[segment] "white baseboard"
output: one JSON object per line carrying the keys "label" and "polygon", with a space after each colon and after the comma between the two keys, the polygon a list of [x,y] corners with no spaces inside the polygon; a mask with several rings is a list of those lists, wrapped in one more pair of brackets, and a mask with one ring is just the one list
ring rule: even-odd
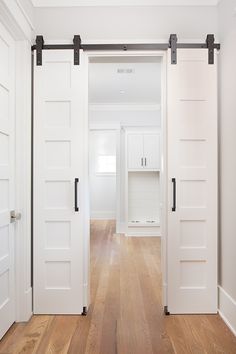
{"label": "white baseboard", "polygon": [[236,301],[220,286],[218,286],[219,302],[219,314],[230,329],[236,337]]}
{"label": "white baseboard", "polygon": [[116,218],[116,212],[114,211],[91,211],[90,214],[90,218],[94,220],[115,220]]}
{"label": "white baseboard", "polygon": [[160,231],[126,231],[125,234],[125,236],[130,237],[161,237],[161,236],[159,232]]}
{"label": "white baseboard", "polygon": [[125,235],[131,237],[161,237],[160,226],[128,226],[126,230]]}
{"label": "white baseboard", "polygon": [[119,234],[124,234],[126,231],[126,223],[124,222],[120,222],[117,224],[117,228],[116,233]]}

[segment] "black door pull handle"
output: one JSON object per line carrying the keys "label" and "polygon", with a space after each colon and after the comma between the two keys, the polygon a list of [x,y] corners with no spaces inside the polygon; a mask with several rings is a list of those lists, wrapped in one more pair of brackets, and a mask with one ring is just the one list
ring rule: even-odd
{"label": "black door pull handle", "polygon": [[75,207],[74,205],[75,212],[78,212],[79,211],[78,202],[78,188],[79,178],[75,178],[74,184],[74,188],[75,196],[74,194],[75,198]]}
{"label": "black door pull handle", "polygon": [[173,199],[172,212],[175,212],[176,210],[176,178],[172,178],[173,188]]}

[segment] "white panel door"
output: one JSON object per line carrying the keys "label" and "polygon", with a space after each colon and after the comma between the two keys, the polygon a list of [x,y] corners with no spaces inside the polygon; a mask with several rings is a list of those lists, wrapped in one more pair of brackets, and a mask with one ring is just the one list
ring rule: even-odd
{"label": "white panel door", "polygon": [[143,153],[143,134],[128,134],[127,140],[128,158],[128,169],[139,169],[143,168],[144,164]]}
{"label": "white panel door", "polygon": [[15,139],[14,135],[15,123],[15,100],[14,83],[15,73],[14,54],[15,56],[14,41],[0,23],[0,114],[0,339],[15,320],[15,280],[14,257],[14,246],[15,242],[14,237],[14,224],[10,222],[10,211],[14,209],[14,203],[15,183],[14,179],[15,151]]}
{"label": "white panel door", "polygon": [[[168,196],[169,200],[168,211],[168,305],[170,313],[217,313],[217,307],[217,65],[208,65],[208,51],[204,49],[178,49],[178,65],[171,65],[170,52],[168,59],[168,154]],[[174,189],[176,189],[176,203],[174,203]]]}
{"label": "white panel door", "polygon": [[86,69],[83,53],[81,53],[81,62],[79,66],[74,66],[73,50],[44,50],[42,66],[35,66],[34,90],[35,94],[34,115],[34,314],[80,314],[83,309],[83,241],[84,233],[83,229],[84,209],[83,197],[84,189],[84,146],[85,126],[84,128],[86,97]]}
{"label": "white panel door", "polygon": [[160,138],[158,134],[144,134],[143,138],[144,144],[143,142],[144,150],[144,154],[143,152],[144,158],[144,168],[147,169],[160,169]]}

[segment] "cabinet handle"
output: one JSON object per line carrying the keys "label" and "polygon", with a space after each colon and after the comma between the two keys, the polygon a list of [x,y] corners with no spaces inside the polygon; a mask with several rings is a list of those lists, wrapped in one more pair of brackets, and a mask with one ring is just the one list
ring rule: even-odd
{"label": "cabinet handle", "polygon": [[143,166],[143,158],[141,158],[141,166]]}
{"label": "cabinet handle", "polygon": [[79,211],[78,202],[78,186],[79,178],[75,178],[74,184],[74,188],[75,196],[74,194],[75,198],[75,207],[74,205],[75,212],[78,212]]}
{"label": "cabinet handle", "polygon": [[175,212],[176,210],[176,178],[172,178],[173,188],[173,199],[172,212]]}
{"label": "cabinet handle", "polygon": [[147,166],[147,158],[145,156],[145,166]]}

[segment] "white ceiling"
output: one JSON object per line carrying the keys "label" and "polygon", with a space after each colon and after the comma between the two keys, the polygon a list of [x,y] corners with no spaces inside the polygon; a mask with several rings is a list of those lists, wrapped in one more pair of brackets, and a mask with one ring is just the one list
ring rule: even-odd
{"label": "white ceiling", "polygon": [[35,7],[69,7],[90,6],[216,6],[220,0],[31,0]]}
{"label": "white ceiling", "polygon": [[[122,63],[120,58],[116,60],[114,57],[113,62],[100,63],[96,62],[91,63],[89,68],[89,102],[96,105],[109,104],[150,105],[159,104],[161,99],[161,65],[159,60],[157,59],[147,63],[147,60],[133,57],[132,62],[124,58]],[[124,71],[124,73],[117,73],[118,69]]]}

